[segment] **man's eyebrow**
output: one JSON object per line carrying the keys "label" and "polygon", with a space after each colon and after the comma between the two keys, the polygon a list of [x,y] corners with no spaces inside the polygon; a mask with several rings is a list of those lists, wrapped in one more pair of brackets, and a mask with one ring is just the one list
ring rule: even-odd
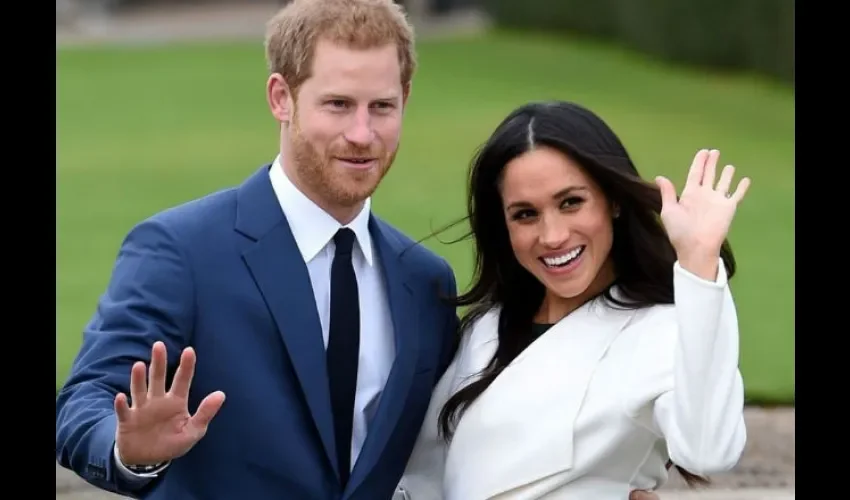
{"label": "man's eyebrow", "polygon": [[[324,93],[319,96],[320,100],[338,100],[351,101],[356,100],[355,98],[338,93],[333,92]],[[369,100],[372,102],[390,102],[398,100],[399,96],[395,94],[385,96],[376,98]]]}

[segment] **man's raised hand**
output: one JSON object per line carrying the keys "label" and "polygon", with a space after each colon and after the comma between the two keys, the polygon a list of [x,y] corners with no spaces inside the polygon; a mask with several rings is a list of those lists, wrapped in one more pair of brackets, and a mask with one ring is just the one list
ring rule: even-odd
{"label": "man's raised hand", "polygon": [[127,396],[120,392],[116,397],[114,403],[117,419],[116,444],[122,464],[140,466],[160,463],[172,460],[186,454],[205,434],[210,422],[223,405],[226,396],[220,391],[212,392],[201,402],[195,414],[190,416],[188,409],[188,397],[197,358],[191,346],[183,350],[170,390],[166,392],[167,356],[165,345],[159,341],[154,343],[151,353],[151,361],[148,374],[144,362],[136,362],[131,370],[130,395],[132,405],[128,404]]}

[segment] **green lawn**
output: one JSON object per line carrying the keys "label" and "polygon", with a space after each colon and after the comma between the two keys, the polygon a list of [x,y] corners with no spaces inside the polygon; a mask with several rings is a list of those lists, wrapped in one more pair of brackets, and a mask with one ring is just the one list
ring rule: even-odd
{"label": "green lawn", "polygon": [[[738,78],[670,68],[623,52],[588,43],[506,34],[419,44],[420,64],[406,120],[402,149],[395,165],[375,197],[374,210],[416,238],[462,214],[466,168],[472,151],[513,107],[527,100],[560,98],[578,101],[599,112],[619,133],[645,176],[664,173],[681,182],[695,150],[702,147],[719,147],[723,161],[736,164],[740,174],[753,177],[753,185],[734,224],[732,238],[741,267],[735,285],[742,335],[742,368],[750,400],[794,401],[794,100],[792,91],[747,78]],[[266,108],[264,92],[265,73],[261,43],[196,46],[58,50],[58,310],[56,384],[63,382],[80,342],[81,331],[106,284],[119,243],[132,224],[161,209],[238,182],[276,154],[276,127]],[[427,244],[452,261],[462,287],[470,277],[471,254],[466,243],[448,246],[431,239]]]}

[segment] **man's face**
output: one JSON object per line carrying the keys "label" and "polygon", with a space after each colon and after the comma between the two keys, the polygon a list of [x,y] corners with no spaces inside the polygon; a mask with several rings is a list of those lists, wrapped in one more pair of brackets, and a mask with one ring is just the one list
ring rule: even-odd
{"label": "man's face", "polygon": [[316,46],[311,76],[288,98],[291,111],[287,148],[289,156],[284,162],[300,187],[320,205],[331,213],[358,208],[363,201],[373,193],[393,162],[399,143],[406,92],[401,83],[398,53],[394,44],[367,50],[356,50],[321,40]]}

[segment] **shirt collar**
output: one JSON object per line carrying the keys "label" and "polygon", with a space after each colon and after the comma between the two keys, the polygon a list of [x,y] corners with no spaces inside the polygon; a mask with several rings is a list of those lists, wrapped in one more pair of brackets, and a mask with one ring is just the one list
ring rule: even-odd
{"label": "shirt collar", "polygon": [[317,205],[298,189],[287,176],[283,169],[278,154],[273,163],[269,173],[271,184],[292,232],[294,239],[305,262],[310,262],[331,240],[341,227],[349,227],[355,234],[357,243],[368,265],[372,266],[373,256],[371,239],[368,227],[371,199],[367,198],[362,209],[350,223],[344,226]]}

